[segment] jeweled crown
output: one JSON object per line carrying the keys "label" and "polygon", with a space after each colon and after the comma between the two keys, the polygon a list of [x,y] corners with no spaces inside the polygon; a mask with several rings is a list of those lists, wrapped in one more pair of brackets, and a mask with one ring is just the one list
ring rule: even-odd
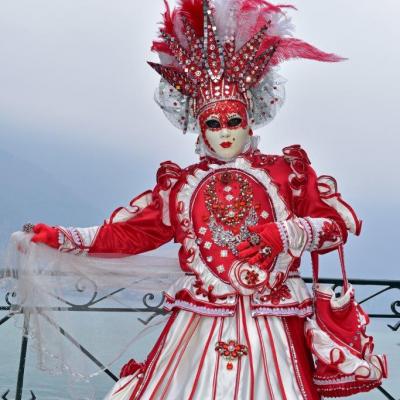
{"label": "jeweled crown", "polygon": [[[289,21],[283,9],[292,6],[275,6],[263,0],[213,0],[180,0],[179,6],[171,13],[167,3],[163,26],[160,30],[161,41],[153,42],[153,49],[160,54],[161,64],[148,62],[172,87],[186,97],[185,116],[180,117],[186,130],[190,112],[195,119],[207,107],[219,101],[234,100],[242,102],[250,109],[254,98],[254,91],[274,66],[286,59],[297,57],[313,59],[321,61],[339,61],[340,57],[325,53],[302,41],[289,37]],[[271,94],[272,101],[279,101]]]}

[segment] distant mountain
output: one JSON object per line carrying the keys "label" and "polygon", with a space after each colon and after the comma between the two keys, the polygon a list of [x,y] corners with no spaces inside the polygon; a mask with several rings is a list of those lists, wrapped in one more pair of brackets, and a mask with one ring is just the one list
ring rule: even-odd
{"label": "distant mountain", "polygon": [[[38,167],[7,152],[0,149],[0,249],[6,245],[9,235],[14,231],[19,229],[25,222],[44,222],[50,224],[57,224],[71,226],[87,226],[102,222],[101,213],[92,205],[82,199],[71,189],[57,182],[56,174],[52,175]],[[70,181],[80,178],[73,176]]]}

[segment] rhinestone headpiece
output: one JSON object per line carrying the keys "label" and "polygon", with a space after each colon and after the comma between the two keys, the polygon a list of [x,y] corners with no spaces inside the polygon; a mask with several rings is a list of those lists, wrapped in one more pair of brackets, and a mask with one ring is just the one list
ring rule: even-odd
{"label": "rhinestone headpiece", "polygon": [[339,61],[340,57],[325,53],[306,43],[288,36],[291,28],[290,21],[283,9],[292,6],[275,6],[263,0],[213,0],[181,0],[179,5],[171,14],[167,2],[163,26],[160,30],[161,41],[154,42],[152,49],[159,53],[161,64],[149,63],[163,78],[156,96],[156,100],[172,122],[185,130],[195,130],[197,116],[203,111],[216,102],[229,100],[242,102],[248,109],[251,124],[259,126],[266,123],[273,118],[284,97],[282,82],[274,73],[272,68],[284,60],[295,57],[313,59],[321,61]]}

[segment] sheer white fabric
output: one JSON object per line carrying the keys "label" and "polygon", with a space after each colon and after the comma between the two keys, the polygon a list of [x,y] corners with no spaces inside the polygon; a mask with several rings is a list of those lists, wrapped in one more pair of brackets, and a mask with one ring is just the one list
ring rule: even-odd
{"label": "sheer white fabric", "polygon": [[[93,326],[90,312],[80,313],[79,318],[74,318],[81,306],[89,312],[97,307],[131,309],[146,308],[142,300],[147,293],[151,308],[162,300],[161,292],[182,276],[178,261],[172,258],[149,256],[134,256],[123,258],[99,258],[61,253],[46,246],[34,244],[30,240],[33,235],[17,232],[12,235],[5,260],[3,260],[1,282],[13,294],[11,312],[29,314],[29,339],[37,351],[39,368],[55,374],[67,372],[78,379],[86,379],[101,372],[105,367],[109,367],[119,359],[130,346],[137,342],[155,326],[164,324],[167,318],[163,315],[152,319],[152,323],[147,325],[137,324],[140,328],[133,327],[138,314],[128,313],[133,328],[126,332],[121,332],[118,343],[112,343],[113,351],[101,357],[102,368],[83,354],[73,339],[79,340],[79,333],[89,332],[94,341],[102,340],[103,333],[105,341],[110,333],[110,323],[104,314],[95,313],[93,320],[97,324]],[[157,314],[150,313],[140,315],[144,319]],[[60,328],[66,328],[64,334],[60,334]],[[68,309],[76,312],[62,312]],[[89,339],[89,350],[92,343]]]}

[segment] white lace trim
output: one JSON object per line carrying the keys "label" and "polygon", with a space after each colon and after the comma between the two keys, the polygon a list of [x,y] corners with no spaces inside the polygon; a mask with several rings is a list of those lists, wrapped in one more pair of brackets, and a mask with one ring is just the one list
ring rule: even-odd
{"label": "white lace trim", "polygon": [[320,242],[321,236],[323,232],[323,227],[326,222],[331,225],[335,225],[340,232],[340,229],[335,221],[331,219],[327,218],[315,218],[307,217],[303,219],[310,224],[312,231],[312,241],[308,248],[311,252],[316,250],[327,249],[334,247],[341,243],[343,238],[339,234],[336,240],[332,241],[327,241],[320,246]]}
{"label": "white lace trim", "polygon": [[289,242],[288,233],[285,225],[284,222],[277,222],[276,224],[278,228],[283,246],[283,250],[286,254],[288,252],[289,246]]}
{"label": "white lace trim", "polygon": [[60,250],[63,246],[65,242],[65,236],[63,232],[59,229],[58,230],[58,240],[59,248]]}
{"label": "white lace trim", "polygon": [[166,310],[171,311],[175,307],[185,310],[194,312],[198,314],[209,316],[233,316],[236,312],[233,310],[217,308],[213,308],[204,306],[195,305],[191,303],[181,300],[174,300],[173,302],[169,301],[165,301],[163,306]]}
{"label": "white lace trim", "polygon": [[[188,311],[192,311],[198,314],[209,316],[231,316],[235,315],[235,310],[216,308],[196,305],[183,300],[166,300],[163,306],[164,309],[171,311],[175,307]],[[311,305],[303,308],[294,307],[288,308],[279,308],[259,307],[252,309],[251,314],[253,317],[262,316],[272,316],[283,317],[292,316],[305,317],[310,316],[313,312],[313,308]]]}
{"label": "white lace trim", "polygon": [[[356,380],[353,374],[350,376],[345,376],[340,378],[325,380],[314,378],[314,383],[321,386],[324,385],[331,385],[335,384],[344,383],[355,382]],[[336,390],[336,388],[332,388],[332,390]]]}
{"label": "white lace trim", "polygon": [[318,250],[319,246],[320,238],[322,231],[322,229],[324,222],[328,221],[327,219],[323,218],[316,218],[306,217],[305,220],[310,224],[312,231],[312,241],[309,247],[309,251],[312,252],[316,250]]}
{"label": "white lace trim", "polygon": [[99,226],[84,228],[78,228],[70,227],[66,228],[61,226],[57,226],[59,233],[59,241],[60,245],[59,250],[62,252],[71,253],[77,255],[86,255],[88,252],[90,246],[91,246],[95,239],[99,230]]}
{"label": "white lace trim", "polygon": [[306,317],[312,315],[313,311],[313,307],[311,305],[303,308],[296,307],[284,308],[257,307],[256,309],[253,309],[251,313],[253,317],[260,316],[282,316],[280,317],[289,316],[293,316]]}

